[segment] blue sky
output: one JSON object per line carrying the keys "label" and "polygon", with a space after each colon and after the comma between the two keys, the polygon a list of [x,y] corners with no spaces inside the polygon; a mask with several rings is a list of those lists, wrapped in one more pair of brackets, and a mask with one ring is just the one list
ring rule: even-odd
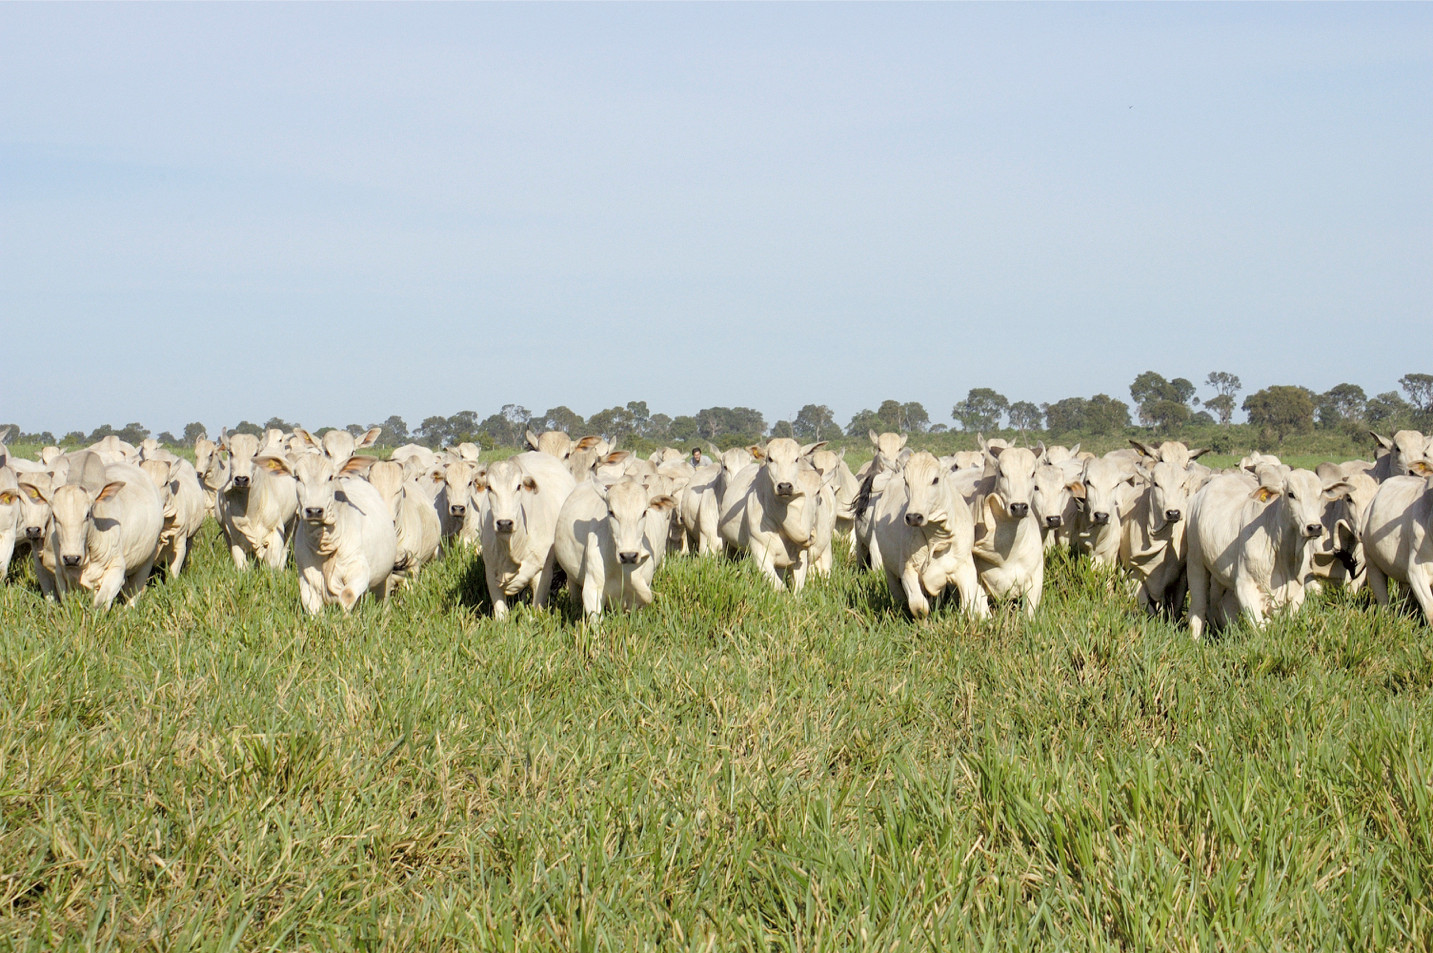
{"label": "blue sky", "polygon": [[711,405],[753,405],[775,421],[808,402],[829,403],[841,420],[886,398],[922,401],[938,423],[974,385],[1039,402],[1104,391],[1127,401],[1129,381],[1146,368],[1200,382],[1213,369],[1238,373],[1248,390],[1279,383],[1391,390],[1406,371],[1433,372],[1433,6],[1423,4],[820,4],[0,5],[0,270],[7,358],[0,419],[56,432],[138,420],[157,430],[277,416],[318,426],[524,405],[535,412],[563,403],[584,414],[638,398],[673,416]]}

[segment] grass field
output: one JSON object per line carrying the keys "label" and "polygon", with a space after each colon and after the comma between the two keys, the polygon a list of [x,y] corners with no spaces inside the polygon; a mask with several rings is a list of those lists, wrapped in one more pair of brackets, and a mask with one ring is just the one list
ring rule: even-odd
{"label": "grass field", "polygon": [[900,616],[875,575],[857,575],[847,563],[797,597],[768,591],[749,564],[670,558],[659,573],[652,609],[586,628],[568,611],[519,611],[503,625],[487,617],[480,568],[454,552],[393,603],[310,619],[300,612],[294,571],[234,573],[211,524],[200,539],[192,574],[152,586],[134,610],[44,604],[22,566],[0,595],[0,949],[603,949],[1427,949],[1433,942],[1433,647],[1421,623],[1340,595],[1314,602],[1303,615],[1195,645],[1181,629],[1144,619],[1118,584],[1060,559],[1034,622],[1008,611],[975,625],[948,607],[918,625]]}

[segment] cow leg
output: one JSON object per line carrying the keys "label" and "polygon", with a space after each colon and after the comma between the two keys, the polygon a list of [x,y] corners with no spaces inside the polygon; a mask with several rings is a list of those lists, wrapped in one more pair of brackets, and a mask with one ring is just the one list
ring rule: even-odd
{"label": "cow leg", "polygon": [[1382,570],[1371,562],[1367,562],[1367,583],[1377,604],[1381,606],[1387,606],[1389,601],[1388,594],[1388,578]]}
{"label": "cow leg", "polygon": [[1043,574],[1037,574],[1033,581],[1029,585],[1024,592],[1025,604],[1025,611],[1028,618],[1033,618],[1035,614],[1042,597],[1043,585]]}
{"label": "cow leg", "polygon": [[238,541],[230,543],[231,556],[237,570],[242,571],[247,568],[247,555],[244,546]]}
{"label": "cow leg", "polygon": [[93,596],[93,604],[98,608],[108,609],[121,591],[125,582],[125,575],[122,565],[110,569],[104,572],[97,581]]}
{"label": "cow leg", "polygon": [[[928,617],[930,610],[930,604],[921,585],[919,574],[913,566],[908,566],[900,577],[900,587],[903,592],[906,604],[913,618],[922,619]],[[888,568],[887,572],[888,578],[893,575]],[[893,587],[893,596],[898,591]]]}
{"label": "cow leg", "polygon": [[535,609],[546,609],[553,580],[555,575],[556,555],[555,550],[549,550],[545,562],[532,582],[533,604]]}
{"label": "cow leg", "polygon": [[1209,575],[1201,556],[1191,550],[1188,566],[1188,579],[1190,603],[1188,623],[1191,637],[1196,640],[1202,638],[1209,616],[1211,588]]}
{"label": "cow leg", "polygon": [[1407,588],[1413,599],[1421,610],[1426,623],[1433,624],[1433,585],[1430,581],[1430,571],[1422,566],[1414,565],[1408,575]]}
{"label": "cow leg", "polygon": [[120,592],[125,598],[127,605],[133,606],[137,601],[145,588],[155,560],[151,559],[140,567],[132,574],[125,577]]}
{"label": "cow leg", "polygon": [[323,590],[324,582],[321,571],[317,566],[304,568],[299,575],[301,604],[308,613],[315,615],[321,613],[324,605]]}
{"label": "cow leg", "polygon": [[167,569],[168,574],[171,578],[176,577],[181,571],[186,561],[189,539],[181,535],[175,538],[172,543],[173,555]]}
{"label": "cow leg", "polygon": [[989,604],[984,590],[980,583],[973,562],[964,562],[956,567],[952,575],[952,580],[959,594],[962,611],[971,616],[984,618],[990,615]]}
{"label": "cow leg", "polygon": [[773,587],[779,591],[784,590],[784,583],[774,564],[775,555],[773,550],[761,539],[759,534],[754,534],[751,541],[750,552],[759,569]]}

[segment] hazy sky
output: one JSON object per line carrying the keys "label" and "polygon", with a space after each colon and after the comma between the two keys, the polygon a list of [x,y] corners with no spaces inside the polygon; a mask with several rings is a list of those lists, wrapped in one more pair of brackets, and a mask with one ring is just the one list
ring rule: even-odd
{"label": "hazy sky", "polygon": [[1038,402],[1103,391],[1128,401],[1128,383],[1145,368],[1201,382],[1212,369],[1238,373],[1249,391],[1275,382],[1391,390],[1404,372],[1433,372],[1433,12],[1430,4],[811,4],[0,5],[0,300],[6,356],[0,419],[58,432],[138,420],[157,430],[280,416],[318,426],[524,405],[536,413],[562,403],[585,415],[636,398],[672,416],[716,404],[755,406],[775,421],[808,402],[829,403],[840,421],[887,398],[922,401],[938,423],[973,385]]}

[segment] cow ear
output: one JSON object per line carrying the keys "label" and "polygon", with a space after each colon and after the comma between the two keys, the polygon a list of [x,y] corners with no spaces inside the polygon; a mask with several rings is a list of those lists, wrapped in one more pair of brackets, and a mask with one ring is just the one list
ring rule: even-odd
{"label": "cow ear", "polygon": [[875,447],[879,448],[879,437],[873,429],[868,429],[868,437],[871,443]]}
{"label": "cow ear", "polygon": [[1158,455],[1156,451],[1147,444],[1131,437],[1128,442],[1136,449],[1140,457],[1158,459]]}
{"label": "cow ear", "polygon": [[597,436],[584,436],[575,444],[575,450],[584,451],[594,448],[602,439]]}
{"label": "cow ear", "polygon": [[292,468],[286,459],[275,455],[263,455],[255,459],[255,462],[268,471],[275,473],[292,475]]}
{"label": "cow ear", "polygon": [[1351,502],[1351,495],[1353,488],[1350,484],[1344,481],[1338,481],[1325,486],[1323,491],[1325,499],[1331,502],[1335,500],[1340,499]]}
{"label": "cow ear", "polygon": [[1085,496],[1085,488],[1083,482],[1073,482],[1068,484],[1066,488],[1070,492],[1072,497],[1076,499],[1083,500]]}
{"label": "cow ear", "polygon": [[1427,460],[1418,460],[1409,465],[1410,474],[1421,476],[1433,476],[1433,468]]}
{"label": "cow ear", "polygon": [[20,482],[19,489],[34,503],[50,503],[48,493],[40,488],[28,482]]}
{"label": "cow ear", "polygon": [[534,493],[538,488],[538,484],[532,476],[528,475],[523,478],[521,485],[523,488]]}
{"label": "cow ear", "polygon": [[124,481],[111,481],[104,486],[95,497],[96,502],[108,501],[116,497],[118,494],[126,485]]}
{"label": "cow ear", "polygon": [[377,462],[377,458],[369,456],[352,456],[338,470],[339,476],[354,475],[366,476],[373,464]]}
{"label": "cow ear", "polygon": [[1206,447],[1200,447],[1202,448],[1191,449],[1189,452],[1189,458],[1192,460],[1197,458],[1209,452],[1210,448]]}
{"label": "cow ear", "polygon": [[999,445],[987,446],[981,437],[981,444],[986,454],[993,458],[998,458],[1005,448],[1005,447]]}
{"label": "cow ear", "polygon": [[1267,503],[1280,495],[1280,491],[1271,487],[1265,486],[1260,486],[1255,491],[1253,495],[1254,499],[1261,503]]}
{"label": "cow ear", "polygon": [[765,459],[765,451],[762,446],[753,444],[746,449],[750,452],[755,460],[760,461]]}
{"label": "cow ear", "polygon": [[428,471],[428,478],[434,483],[441,483],[445,481],[445,472],[443,468],[435,466]]}
{"label": "cow ear", "polygon": [[1393,443],[1390,439],[1370,430],[1368,433],[1385,452],[1393,449]]}
{"label": "cow ear", "polygon": [[674,498],[666,493],[653,498],[649,504],[649,508],[660,511],[675,509],[676,503]]}
{"label": "cow ear", "polygon": [[538,436],[529,428],[525,430],[524,437],[526,443],[529,448],[533,450],[539,450],[539,445]]}
{"label": "cow ear", "polygon": [[808,456],[826,446],[827,441],[820,441],[803,446],[800,451],[800,456]]}
{"label": "cow ear", "polygon": [[381,427],[371,427],[356,444],[356,448],[368,448],[374,446],[382,432]]}
{"label": "cow ear", "polygon": [[0,490],[0,505],[13,505],[20,501],[19,490]]}

